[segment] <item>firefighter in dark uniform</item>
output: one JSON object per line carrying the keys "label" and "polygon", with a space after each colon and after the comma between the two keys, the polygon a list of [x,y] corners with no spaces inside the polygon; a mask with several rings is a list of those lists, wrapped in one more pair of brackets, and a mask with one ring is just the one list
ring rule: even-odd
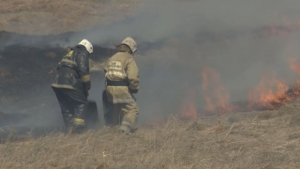
{"label": "firefighter in dark uniform", "polygon": [[54,91],[61,108],[61,111],[65,125],[67,133],[79,133],[85,130],[86,126],[85,118],[88,108],[88,100],[87,102],[88,92],[91,87],[90,77],[89,70],[89,56],[93,51],[93,47],[91,43],[87,40],[83,39],[79,44],[69,50],[68,52],[59,63],[56,76],[54,81],[51,87]]}

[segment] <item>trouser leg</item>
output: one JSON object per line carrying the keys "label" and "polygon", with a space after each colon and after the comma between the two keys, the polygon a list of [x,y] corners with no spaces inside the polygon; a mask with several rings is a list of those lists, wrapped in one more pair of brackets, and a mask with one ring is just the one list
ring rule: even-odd
{"label": "trouser leg", "polygon": [[122,120],[122,104],[114,104],[113,107],[113,126],[117,126],[120,125],[120,124]]}
{"label": "trouser leg", "polygon": [[70,127],[72,124],[74,113],[72,106],[69,102],[69,98],[65,95],[64,90],[66,89],[53,88],[53,89],[55,93],[61,109],[61,112],[63,119],[65,127],[66,128]]}
{"label": "trouser leg", "polygon": [[85,128],[85,118],[87,111],[88,107],[87,96],[83,93],[85,92],[78,90],[64,89],[60,89],[56,88],[58,89],[54,89],[62,111],[62,115],[65,123],[66,128],[68,128],[68,132],[79,132],[84,130]]}
{"label": "trouser leg", "polygon": [[87,97],[84,93],[83,91],[77,90],[67,90],[66,93],[70,99],[72,101],[70,101],[72,105],[74,110],[73,127],[74,132],[80,132],[84,130],[86,126],[86,124],[85,120],[88,109],[88,104]]}
{"label": "trouser leg", "polygon": [[125,103],[122,107],[123,117],[123,121],[121,122],[125,122],[129,123],[132,128],[134,128],[136,124],[137,119],[139,112],[138,106],[137,106],[136,102],[132,102],[128,103]]}
{"label": "trouser leg", "polygon": [[122,116],[123,116],[121,125],[120,129],[124,131],[125,133],[132,132],[134,130],[136,123],[139,112],[138,106],[137,106],[136,102],[129,102],[131,103],[126,103],[122,104],[121,110],[122,112]]}

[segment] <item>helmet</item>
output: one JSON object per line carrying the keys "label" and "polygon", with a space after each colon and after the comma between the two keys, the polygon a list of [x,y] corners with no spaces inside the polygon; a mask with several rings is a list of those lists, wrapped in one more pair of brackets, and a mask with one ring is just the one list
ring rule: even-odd
{"label": "helmet", "polygon": [[85,46],[86,50],[90,53],[94,52],[93,51],[93,46],[92,45],[88,40],[84,39],[80,42],[79,41],[79,45],[81,45]]}
{"label": "helmet", "polygon": [[131,49],[132,53],[136,51],[137,49],[137,44],[135,40],[130,37],[128,37],[126,38],[120,43],[126,45]]}

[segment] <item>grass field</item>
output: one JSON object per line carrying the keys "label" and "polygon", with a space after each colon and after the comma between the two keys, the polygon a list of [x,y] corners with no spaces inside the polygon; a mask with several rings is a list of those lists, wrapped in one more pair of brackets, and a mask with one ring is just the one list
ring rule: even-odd
{"label": "grass field", "polygon": [[[299,115],[300,107],[300,98],[286,104],[278,110],[274,111],[249,112],[229,114],[211,117],[199,118],[187,121],[175,116],[170,117],[167,121],[141,125],[135,134],[129,135],[120,135],[115,128],[105,128],[98,131],[91,131],[78,135],[65,136],[60,133],[48,134],[44,137],[35,138],[30,134],[20,137],[12,134],[7,141],[0,145],[0,168],[9,169],[38,168],[79,169],[201,169],[300,169],[300,119]],[[84,30],[118,20],[134,11],[134,5],[142,0],[2,0],[0,4],[0,30],[28,34],[55,34],[64,32]],[[7,50],[0,58],[1,63],[0,78],[1,83],[8,79],[9,88],[7,92],[16,93],[33,88],[39,91],[31,82],[37,79],[43,79],[49,85],[59,57],[65,53],[64,49],[55,50],[51,49],[55,53],[50,53],[45,49],[25,48],[29,51],[17,51],[13,48]],[[14,98],[18,95],[0,96],[0,101],[14,102]],[[36,68],[34,76],[26,72],[32,68]],[[22,58],[24,53],[31,57]],[[14,67],[23,68],[22,72]],[[117,14],[123,12],[123,16]]]}
{"label": "grass field", "polygon": [[7,31],[25,34],[55,34],[70,31],[78,31],[101,25],[101,20],[106,20],[106,23],[120,19],[120,15],[115,14],[118,12],[125,16],[133,10],[135,5],[139,0],[63,0],[13,0],[7,1],[5,0],[0,2],[0,30],[5,30]]}
{"label": "grass field", "polygon": [[300,127],[300,120],[297,113],[300,108],[299,99],[276,111],[254,112],[225,115],[219,117],[205,118],[189,121],[183,121],[174,116],[164,123],[160,123],[143,126],[134,134],[128,136],[117,133],[116,129],[106,128],[99,131],[93,131],[80,135],[65,136],[61,134],[55,134],[40,138],[34,139],[29,137],[24,141],[16,142],[11,140],[4,144],[0,145],[0,168],[43,168],[80,169],[84,168],[88,169],[92,168],[97,169],[148,169],[152,168],[181,169],[265,169],[296,169],[300,167],[300,154],[299,143],[300,135],[299,131]]}

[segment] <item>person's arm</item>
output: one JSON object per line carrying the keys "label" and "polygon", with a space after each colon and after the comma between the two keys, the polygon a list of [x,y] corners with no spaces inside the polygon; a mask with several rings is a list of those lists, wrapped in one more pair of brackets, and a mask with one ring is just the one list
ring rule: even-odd
{"label": "person's arm", "polygon": [[90,90],[91,86],[91,83],[89,71],[89,55],[86,53],[78,53],[77,58],[78,69],[78,73],[80,77],[83,82],[84,90],[86,91]]}
{"label": "person's arm", "polygon": [[139,79],[139,71],[137,66],[136,63],[133,58],[130,58],[128,61],[127,69],[127,73],[129,85],[129,90],[133,93],[137,93],[140,88]]}

